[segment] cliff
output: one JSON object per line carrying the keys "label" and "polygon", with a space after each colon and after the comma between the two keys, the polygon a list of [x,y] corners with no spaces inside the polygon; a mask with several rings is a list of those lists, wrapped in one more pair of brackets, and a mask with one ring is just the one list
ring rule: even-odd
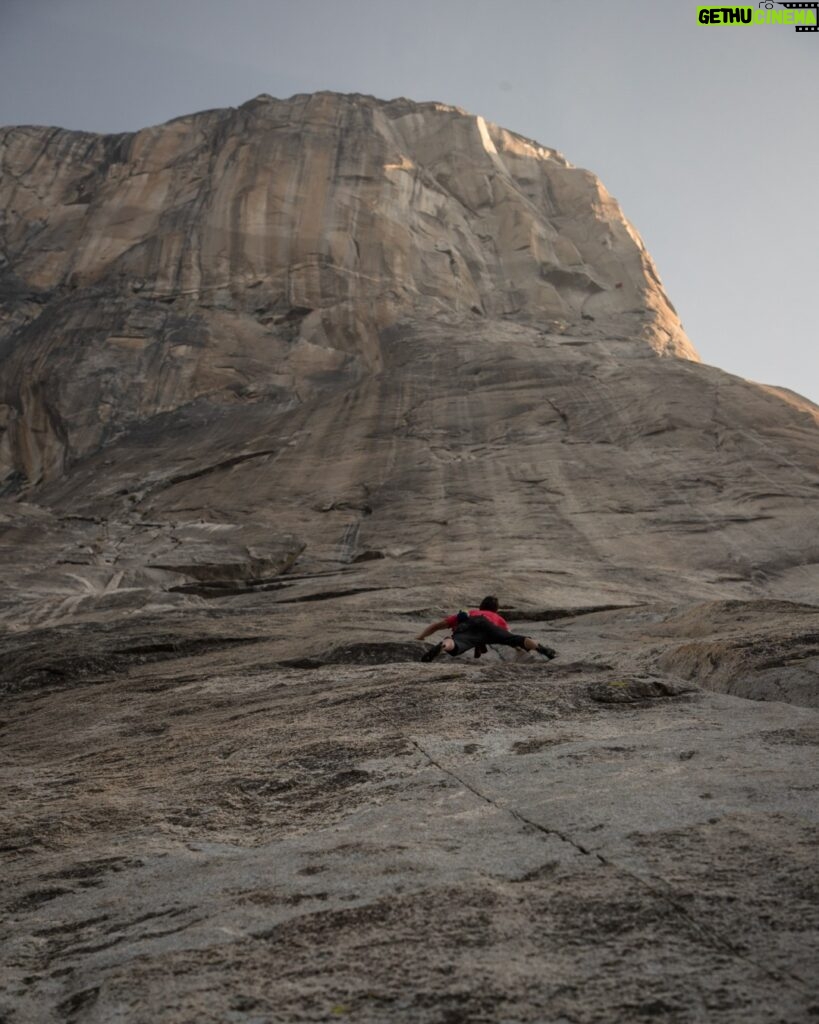
{"label": "cliff", "polygon": [[38,538],[34,548],[19,550],[26,582],[6,612],[17,622],[48,621],[113,603],[119,608],[183,602],[186,585],[254,583],[298,559],[301,572],[346,575],[364,559],[368,586],[420,585],[418,599],[457,572],[464,586],[492,578],[520,605],[606,603],[663,595],[671,583],[680,597],[807,596],[816,581],[816,544],[804,530],[815,497],[817,409],[806,402],[699,365],[639,237],[597,179],[553,151],[453,107],[322,93],[281,101],[262,96],[238,108],[200,113],[130,135],[102,136],[23,126],[0,132],[0,243],[3,304],[0,463],[6,486],[8,537]]}
{"label": "cliff", "polygon": [[[819,409],[797,395],[745,381],[699,362],[639,238],[598,180],[547,148],[448,105],[322,93],[201,113],[129,135],[101,136],[28,126],[0,130],[0,536],[5,564],[0,606],[2,938],[6,952],[0,1018],[12,1024],[295,1022],[659,1021],[760,1024],[814,1019],[817,944],[815,750],[819,671]],[[507,650],[420,665],[422,627],[494,591],[514,629],[558,648],[555,662]]]}
{"label": "cliff", "polygon": [[240,107],[190,116],[130,135],[104,136],[26,127],[0,131],[0,206],[3,210],[0,288],[4,297],[4,440],[2,472],[35,483],[52,477],[129,426],[207,395],[228,401],[248,387],[304,396],[329,373],[357,381],[385,369],[384,332],[402,319],[453,315],[480,330],[484,322],[507,318],[562,330],[587,318],[605,323],[654,350],[696,359],[640,239],[596,177],[567,163],[559,154],[451,107],[324,93],[279,101],[263,96]]}

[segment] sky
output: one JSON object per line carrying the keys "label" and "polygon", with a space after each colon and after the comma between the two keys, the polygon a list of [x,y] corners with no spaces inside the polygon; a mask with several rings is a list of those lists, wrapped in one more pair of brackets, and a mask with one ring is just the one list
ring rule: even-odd
{"label": "sky", "polygon": [[263,92],[280,97],[325,89],[453,104],[561,151],[571,163],[593,170],[617,199],[654,258],[664,285],[703,361],[749,379],[792,389],[819,404],[819,331],[813,318],[819,268],[819,33],[797,33],[791,25],[706,26],[696,23],[697,0],[418,0],[124,0],[0,0],[0,124],[39,124],[101,132],[130,131],[199,110],[238,105]]}

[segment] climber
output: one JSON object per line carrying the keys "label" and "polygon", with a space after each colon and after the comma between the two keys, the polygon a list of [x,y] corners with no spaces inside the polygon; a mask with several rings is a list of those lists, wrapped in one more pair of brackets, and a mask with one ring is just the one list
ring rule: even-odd
{"label": "climber", "polygon": [[556,655],[557,651],[531,638],[509,632],[507,621],[498,614],[498,598],[488,595],[482,600],[478,609],[472,609],[468,612],[460,611],[428,626],[417,636],[417,640],[422,641],[432,634],[444,629],[452,629],[452,635],[439,642],[423,654],[421,660],[427,662],[432,661],[443,651],[455,657],[474,647],[476,658],[487,652],[487,645],[494,644],[508,646],[527,651],[536,651],[551,661]]}

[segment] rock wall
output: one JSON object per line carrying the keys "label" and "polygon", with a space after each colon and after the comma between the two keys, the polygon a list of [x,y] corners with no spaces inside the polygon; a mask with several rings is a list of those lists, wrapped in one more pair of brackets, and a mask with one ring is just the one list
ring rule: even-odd
{"label": "rock wall", "polygon": [[419,320],[445,312],[471,323],[508,318],[564,328],[585,319],[619,325],[619,333],[663,353],[696,358],[637,234],[594,174],[573,167],[559,154],[453,107],[322,93],[279,101],[263,95],[241,107],[197,114],[133,134],[102,136],[32,126],[0,130],[0,288],[5,299],[0,348],[3,369],[1,471],[6,480],[34,483],[61,475],[67,464],[107,443],[128,426],[210,394],[226,401],[281,389],[292,399],[345,373],[357,379],[384,369],[382,332],[405,316]]}
{"label": "rock wall", "polygon": [[25,126],[0,131],[0,287],[4,300],[0,344],[0,468],[7,498],[0,508],[14,588],[0,599],[0,618],[16,626],[217,600],[332,602],[362,592],[415,609],[499,589],[512,605],[534,608],[770,596],[810,602],[819,582],[819,549],[812,525],[819,491],[819,409],[795,395],[750,384],[699,363],[639,238],[598,180],[549,149],[450,106],[321,93],[282,101],[262,96],[238,108],[203,112],[130,135],[102,136]]}

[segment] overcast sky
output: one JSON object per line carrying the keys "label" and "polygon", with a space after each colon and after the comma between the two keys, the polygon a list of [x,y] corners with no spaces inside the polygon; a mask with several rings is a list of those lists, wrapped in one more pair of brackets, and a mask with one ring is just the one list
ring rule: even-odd
{"label": "overcast sky", "polygon": [[704,361],[753,380],[789,387],[819,402],[819,333],[815,317],[819,254],[819,33],[798,33],[788,26],[699,26],[692,0],[401,0],[0,0],[0,124],[43,124],[104,132],[133,130],[201,109],[237,105],[262,92],[281,97],[324,89],[452,103],[562,151],[569,160],[598,174],[644,238],[686,329]]}

